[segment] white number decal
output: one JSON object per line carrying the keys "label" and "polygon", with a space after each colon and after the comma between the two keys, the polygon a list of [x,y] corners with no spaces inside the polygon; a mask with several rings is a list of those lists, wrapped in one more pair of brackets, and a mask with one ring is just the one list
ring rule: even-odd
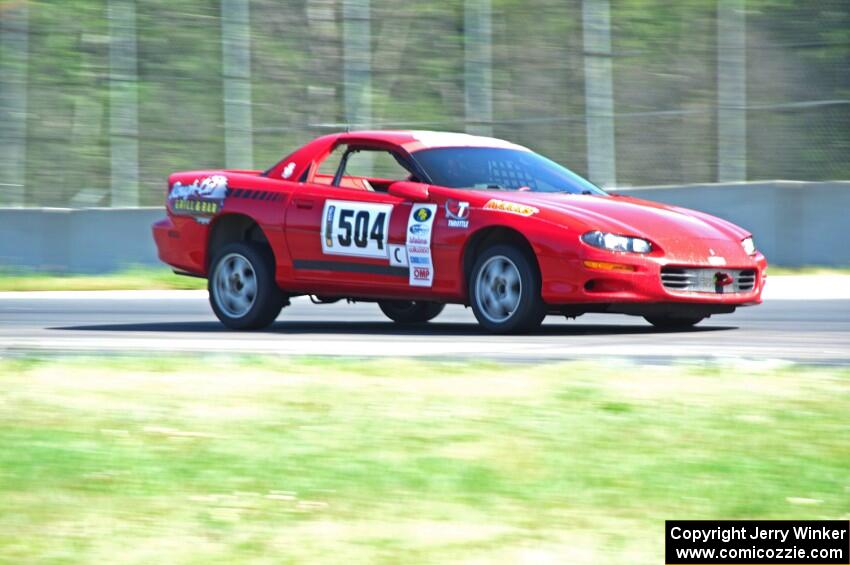
{"label": "white number decal", "polygon": [[328,254],[381,258],[389,259],[387,241],[392,205],[333,200],[327,200],[324,207],[321,234],[323,253]]}

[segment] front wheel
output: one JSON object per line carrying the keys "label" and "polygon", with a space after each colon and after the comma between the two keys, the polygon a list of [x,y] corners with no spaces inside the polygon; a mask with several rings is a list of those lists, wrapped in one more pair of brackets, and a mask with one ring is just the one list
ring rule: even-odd
{"label": "front wheel", "polygon": [[395,322],[402,324],[409,324],[424,323],[429,321],[434,318],[442,312],[445,306],[444,304],[426,301],[409,301],[400,300],[396,301],[379,301],[378,305],[382,312],[389,318]]}
{"label": "front wheel", "polygon": [[645,316],[644,319],[654,326],[663,329],[684,329],[694,326],[706,318],[703,317],[683,317],[661,316]]}
{"label": "front wheel", "polygon": [[270,250],[251,244],[240,242],[226,245],[216,256],[212,263],[211,274],[208,280],[209,299],[214,313],[225,326],[232,329],[259,329],[269,326],[277,318],[285,302],[285,298],[274,280],[274,263]]}
{"label": "front wheel", "polygon": [[474,315],[480,324],[490,331],[497,333],[521,332],[536,329],[542,322],[546,314],[545,305],[540,295],[540,278],[536,267],[526,253],[512,245],[496,245],[484,251],[474,264],[469,283],[469,296]]}

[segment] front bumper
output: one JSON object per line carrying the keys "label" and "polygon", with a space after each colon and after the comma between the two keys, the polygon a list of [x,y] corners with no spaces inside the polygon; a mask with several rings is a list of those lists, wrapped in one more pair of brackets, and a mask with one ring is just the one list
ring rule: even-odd
{"label": "front bumper", "polygon": [[[759,304],[766,279],[767,260],[759,253],[746,259],[720,266],[698,261],[684,262],[662,256],[611,253],[599,250],[585,252],[581,256],[548,258],[541,258],[540,264],[543,277],[542,294],[544,301],[550,305],[569,304],[627,304],[631,303],[690,304],[741,306]],[[665,267],[692,270],[706,271],[712,274],[733,274],[735,278],[745,271],[755,277],[750,290],[742,290],[737,283],[719,285],[712,291],[694,291],[666,287],[662,279],[662,271]],[[608,265],[622,266],[623,270],[610,269]]]}

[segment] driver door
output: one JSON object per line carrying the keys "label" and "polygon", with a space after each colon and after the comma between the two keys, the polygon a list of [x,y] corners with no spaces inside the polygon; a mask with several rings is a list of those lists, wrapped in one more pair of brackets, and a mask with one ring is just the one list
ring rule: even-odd
{"label": "driver door", "polygon": [[288,246],[292,255],[295,280],[309,284],[310,289],[319,292],[324,290],[330,294],[359,293],[366,295],[389,289],[407,289],[409,273],[405,245],[407,224],[412,204],[385,192],[391,182],[408,178],[412,173],[400,165],[390,151],[355,147],[343,144],[338,146],[298,190],[293,195],[286,212],[286,230]]}

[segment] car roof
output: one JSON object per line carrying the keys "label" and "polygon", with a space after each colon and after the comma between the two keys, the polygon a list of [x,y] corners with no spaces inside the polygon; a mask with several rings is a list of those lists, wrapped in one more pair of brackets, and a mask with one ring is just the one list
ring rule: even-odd
{"label": "car roof", "polygon": [[362,131],[355,131],[338,134],[340,140],[350,139],[355,140],[370,140],[394,144],[402,147],[410,153],[426,149],[453,147],[468,147],[503,148],[527,151],[530,150],[520,145],[496,138],[462,133],[420,130],[366,130]]}

